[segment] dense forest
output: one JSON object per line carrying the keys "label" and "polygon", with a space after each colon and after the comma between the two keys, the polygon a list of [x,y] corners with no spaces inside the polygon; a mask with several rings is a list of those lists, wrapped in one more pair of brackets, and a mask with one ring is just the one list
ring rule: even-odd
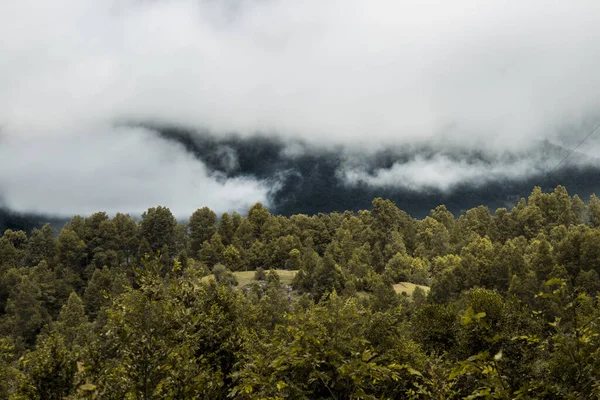
{"label": "dense forest", "polygon": [[548,194],[537,187],[510,210],[476,207],[456,218],[443,204],[421,219],[415,219],[388,200],[376,198],[370,210],[312,215],[275,216],[259,203],[251,207],[245,217],[237,213],[217,215],[207,207],[195,211],[186,223],[178,222],[168,208],[159,206],[146,211],[138,221],[127,214],[75,216],[58,233],[49,225],[27,232],[8,229],[0,239],[0,399],[384,399],[534,398],[575,399],[600,397],[600,310],[597,296],[600,290],[600,200],[593,194],[587,203],[560,186]]}

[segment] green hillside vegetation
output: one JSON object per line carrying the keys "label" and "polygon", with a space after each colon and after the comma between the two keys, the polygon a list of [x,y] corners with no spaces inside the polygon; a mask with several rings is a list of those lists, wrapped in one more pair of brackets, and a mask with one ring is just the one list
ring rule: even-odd
{"label": "green hillside vegetation", "polygon": [[476,207],[457,218],[441,204],[422,219],[412,218],[389,200],[374,198],[371,209],[357,212],[286,216],[274,215],[257,203],[243,216],[237,213],[217,215],[207,207],[196,210],[187,223],[178,223],[168,207],[151,207],[138,221],[125,214],[110,216],[103,212],[72,218],[57,234],[50,225],[29,232],[6,230],[0,238],[0,399],[475,399],[583,399],[600,398],[600,200],[593,194],[587,203],[558,186],[551,194],[536,188],[510,210]]}

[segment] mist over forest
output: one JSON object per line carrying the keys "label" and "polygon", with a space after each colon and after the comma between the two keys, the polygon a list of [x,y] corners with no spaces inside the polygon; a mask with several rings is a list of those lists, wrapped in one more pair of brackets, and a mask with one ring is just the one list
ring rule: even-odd
{"label": "mist over forest", "polygon": [[364,400],[385,399],[600,399],[600,170],[600,7],[597,0],[562,1],[318,0],[0,0],[0,400],[176,399]]}
{"label": "mist over forest", "polygon": [[454,8],[434,1],[415,3],[344,1],[288,3],[280,0],[177,1],[63,1],[51,8],[32,1],[3,1],[0,7],[0,35],[14,39],[0,43],[2,70],[0,82],[0,202],[2,227],[33,226],[36,221],[68,218],[103,210],[111,214],[126,212],[137,215],[158,204],[168,206],[178,218],[185,219],[198,207],[207,206],[218,212],[243,211],[258,201],[281,215],[365,209],[375,196],[389,198],[415,217],[424,217],[430,209],[443,202],[455,214],[482,203],[494,209],[530,192],[535,185],[548,189],[560,184],[586,199],[595,189],[600,141],[595,134],[560,164],[598,122],[600,99],[598,9],[592,1],[566,4],[492,2],[486,5],[464,0]]}
{"label": "mist over forest", "polygon": [[[183,128],[147,125],[142,128],[149,138],[156,138],[180,147],[180,151],[190,155],[205,166],[207,175],[217,182],[252,181],[261,182],[262,194],[259,198],[273,213],[288,216],[295,214],[315,214],[349,210],[356,211],[368,209],[374,197],[388,198],[415,218],[423,218],[439,204],[443,204],[456,216],[477,205],[487,205],[492,211],[504,207],[509,209],[536,186],[549,190],[560,184],[583,199],[600,190],[600,162],[595,158],[557,146],[545,141],[525,151],[505,153],[500,156],[491,151],[454,147],[432,143],[391,147],[372,151],[361,152],[342,147],[318,147],[299,140],[291,141],[265,135],[242,137],[238,135],[218,136]],[[69,216],[64,214],[15,212],[7,208],[0,208],[0,228],[29,230],[49,222],[59,230]],[[198,206],[204,205],[201,194],[196,200]],[[178,214],[180,220],[186,220],[190,215]],[[245,211],[234,206],[233,211]]]}

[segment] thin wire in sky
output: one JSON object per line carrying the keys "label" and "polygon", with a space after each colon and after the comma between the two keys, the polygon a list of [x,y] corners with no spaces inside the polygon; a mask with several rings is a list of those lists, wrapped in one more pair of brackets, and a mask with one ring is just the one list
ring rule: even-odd
{"label": "thin wire in sky", "polygon": [[546,174],[547,176],[551,174],[561,165],[587,140],[594,132],[600,128],[600,122],[594,129],[590,131],[584,139],[574,148],[557,164]]}

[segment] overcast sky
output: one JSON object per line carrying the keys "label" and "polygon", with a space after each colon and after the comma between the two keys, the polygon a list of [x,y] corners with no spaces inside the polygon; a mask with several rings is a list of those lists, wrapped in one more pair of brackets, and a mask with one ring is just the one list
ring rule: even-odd
{"label": "overcast sky", "polygon": [[[101,210],[139,213],[151,205],[164,204],[183,217],[204,204],[218,211],[241,209],[257,201],[266,201],[267,183],[240,179],[225,181],[211,174],[201,162],[185,153],[179,145],[158,139],[142,130],[115,126],[122,121],[155,121],[207,129],[218,135],[234,132],[247,136],[259,132],[303,140],[317,146],[345,145],[355,149],[375,149],[398,144],[430,141],[500,152],[526,149],[544,139],[570,147],[583,138],[600,112],[600,5],[595,1],[405,1],[153,0],[1,0],[0,9],[0,194],[7,207],[22,211],[39,211],[66,215]],[[396,166],[373,177],[371,184],[401,181],[420,188],[419,172],[436,177],[431,185],[445,188],[449,182],[473,179],[473,168],[438,156],[431,164],[419,159],[405,169]],[[499,164],[489,167],[497,174],[508,177],[523,166]],[[591,140],[585,150],[593,155],[596,141]],[[347,170],[346,177],[350,183],[358,176]]]}

